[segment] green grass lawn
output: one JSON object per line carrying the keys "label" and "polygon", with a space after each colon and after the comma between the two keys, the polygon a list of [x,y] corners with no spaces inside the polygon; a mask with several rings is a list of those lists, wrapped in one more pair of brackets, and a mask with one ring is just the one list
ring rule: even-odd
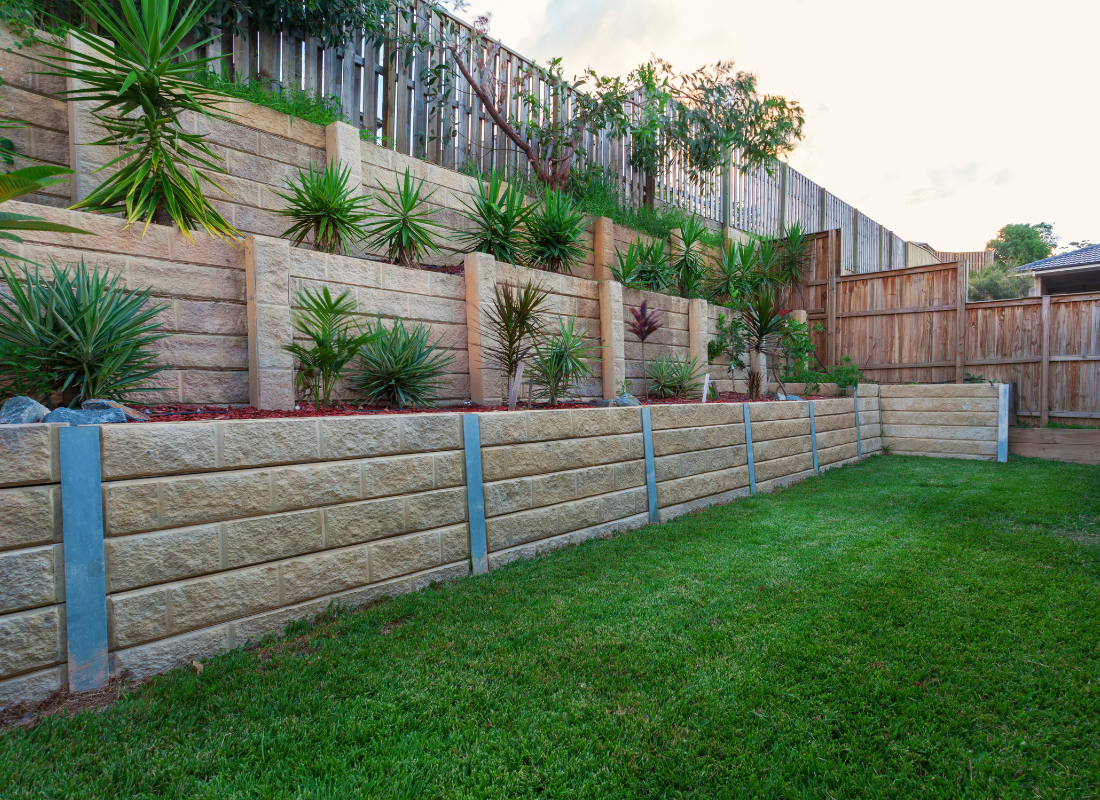
{"label": "green grass lawn", "polygon": [[288,639],[218,657],[200,672],[178,669],[103,712],[45,720],[34,729],[0,733],[0,794],[4,797],[268,797],[627,798],[672,797],[1098,797],[1100,781],[1100,468],[1023,459],[1002,464],[886,456],[831,472],[780,493],[753,498],[441,587],[293,628]]}

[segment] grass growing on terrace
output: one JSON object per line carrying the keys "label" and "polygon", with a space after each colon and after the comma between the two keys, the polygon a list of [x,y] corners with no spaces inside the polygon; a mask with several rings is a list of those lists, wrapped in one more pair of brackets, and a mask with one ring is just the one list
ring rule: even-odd
{"label": "grass growing on terrace", "polygon": [[775,495],[762,496],[464,581],[294,628],[289,639],[219,657],[201,672],[178,670],[103,713],[49,719],[32,730],[0,734],[0,783],[5,797],[594,797],[1091,797],[1100,790],[1100,468],[1020,459],[1002,464],[886,456],[832,472]]}

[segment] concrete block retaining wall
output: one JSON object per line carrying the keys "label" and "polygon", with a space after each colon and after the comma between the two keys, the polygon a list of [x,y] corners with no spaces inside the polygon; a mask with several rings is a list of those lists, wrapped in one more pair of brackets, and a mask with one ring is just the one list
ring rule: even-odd
{"label": "concrete block retaining wall", "polygon": [[992,460],[997,458],[999,439],[1003,436],[1007,447],[1007,419],[1002,421],[999,412],[999,393],[1008,386],[992,386],[984,384],[884,385],[880,387],[884,444],[894,453],[901,454]]}
{"label": "concrete block retaining wall", "polygon": [[[480,448],[485,505],[484,534],[490,569],[558,547],[643,526],[650,520],[642,414],[651,414],[655,492],[661,521],[749,493],[744,406],[714,403],[636,408],[495,412],[478,415],[480,440],[466,443],[461,413],[273,420],[110,425],[99,428],[108,650],[112,672],[146,676],[280,631],[289,620],[315,615],[333,601],[353,605],[469,574],[471,549],[465,447]],[[59,488],[62,472],[56,425],[0,426],[0,707],[41,697],[67,682],[63,529]],[[762,492],[813,474],[808,402],[750,404],[756,485]],[[814,403],[820,467],[849,463],[856,457],[854,401],[844,398]],[[865,386],[859,402],[862,453],[881,452],[877,387]]]}

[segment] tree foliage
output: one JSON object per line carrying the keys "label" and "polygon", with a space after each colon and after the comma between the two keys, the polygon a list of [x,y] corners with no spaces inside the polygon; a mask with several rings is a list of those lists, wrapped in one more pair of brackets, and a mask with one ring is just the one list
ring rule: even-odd
{"label": "tree foliage", "polygon": [[988,242],[987,246],[995,251],[995,261],[1014,268],[1049,257],[1057,244],[1058,238],[1053,233],[1052,224],[1044,222],[1032,224],[1009,224],[1001,228],[996,237]]}

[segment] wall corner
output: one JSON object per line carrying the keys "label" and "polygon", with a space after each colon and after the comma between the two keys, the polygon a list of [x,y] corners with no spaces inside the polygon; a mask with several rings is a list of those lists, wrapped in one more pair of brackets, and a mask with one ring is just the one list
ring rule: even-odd
{"label": "wall corner", "polygon": [[252,407],[265,410],[293,410],[295,403],[294,367],[293,356],[283,348],[293,342],[292,315],[290,293],[290,244],[284,240],[251,235],[244,242],[247,302],[249,394]]}

